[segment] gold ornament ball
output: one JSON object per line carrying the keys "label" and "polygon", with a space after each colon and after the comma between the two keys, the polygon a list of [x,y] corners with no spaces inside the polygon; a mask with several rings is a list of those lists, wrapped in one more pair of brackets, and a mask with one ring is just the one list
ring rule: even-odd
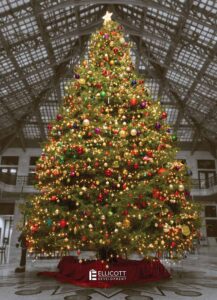
{"label": "gold ornament ball", "polygon": [[90,121],[88,119],[84,119],[83,122],[83,126],[87,127],[88,126],[90,125]]}
{"label": "gold ornament ball", "polygon": [[136,136],[137,134],[137,130],[136,129],[132,129],[130,132],[131,136]]}
{"label": "gold ornament ball", "polygon": [[125,42],[125,40],[122,36],[119,41],[120,41],[121,44],[124,44]]}
{"label": "gold ornament ball", "polygon": [[86,83],[85,79],[81,78],[80,80],[79,78],[79,82],[82,86],[83,85]]}
{"label": "gold ornament ball", "polygon": [[125,228],[129,228],[131,224],[129,219],[125,218],[127,219],[124,219],[123,224],[124,229]]}
{"label": "gold ornament ball", "polygon": [[178,190],[181,192],[183,192],[185,188],[183,184],[181,184],[178,186]]}
{"label": "gold ornament ball", "polygon": [[111,41],[109,45],[111,46],[109,47],[113,47],[114,45],[114,41]]}
{"label": "gold ornament ball", "polygon": [[174,188],[173,184],[170,184],[169,187],[170,190],[173,190]]}
{"label": "gold ornament ball", "polygon": [[122,108],[121,107],[118,111],[119,114],[123,114],[124,113],[124,109]]}
{"label": "gold ornament ball", "polygon": [[125,138],[127,136],[127,132],[123,130],[119,130],[121,131],[119,133],[121,138]]}
{"label": "gold ornament ball", "polygon": [[127,72],[130,72],[131,70],[130,66],[129,68],[128,66],[126,69]]}
{"label": "gold ornament ball", "polygon": [[164,229],[163,229],[165,233],[169,232],[170,228],[171,227],[167,224],[165,224]]}
{"label": "gold ornament ball", "polygon": [[190,229],[188,225],[182,225],[182,229],[181,227],[182,230],[182,234],[186,236],[190,235]]}

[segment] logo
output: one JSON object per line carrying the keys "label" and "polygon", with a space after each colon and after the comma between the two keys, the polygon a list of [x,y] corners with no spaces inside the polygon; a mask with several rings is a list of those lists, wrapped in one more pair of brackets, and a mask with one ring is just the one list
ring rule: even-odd
{"label": "logo", "polygon": [[120,281],[122,280],[126,280],[126,275],[127,271],[117,271],[113,270],[109,271],[110,270],[105,271],[92,269],[89,272],[89,280],[92,281],[111,281],[116,280]]}
{"label": "logo", "polygon": [[96,281],[97,279],[97,271],[93,269],[89,271],[89,280],[92,281]]}

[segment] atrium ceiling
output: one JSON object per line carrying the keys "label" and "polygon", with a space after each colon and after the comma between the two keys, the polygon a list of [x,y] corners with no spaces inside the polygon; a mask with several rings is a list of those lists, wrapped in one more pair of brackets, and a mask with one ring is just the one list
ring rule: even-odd
{"label": "atrium ceiling", "polygon": [[56,115],[64,93],[64,87],[69,80],[73,79],[73,68],[87,54],[89,35],[102,25],[102,18],[106,11],[114,12],[112,18],[123,25],[128,39],[133,41],[132,57],[138,71],[144,76],[146,84],[155,100],[159,98],[168,115],[168,121],[173,129],[177,133],[180,143],[190,145],[191,150],[195,151],[202,144],[209,145],[212,153],[216,155],[217,134],[217,0],[124,0],[120,1],[114,0],[106,1],[72,0],[3,0],[0,3],[0,143],[2,152],[8,147],[15,144],[24,149],[29,145],[38,145],[47,138],[47,125]]}

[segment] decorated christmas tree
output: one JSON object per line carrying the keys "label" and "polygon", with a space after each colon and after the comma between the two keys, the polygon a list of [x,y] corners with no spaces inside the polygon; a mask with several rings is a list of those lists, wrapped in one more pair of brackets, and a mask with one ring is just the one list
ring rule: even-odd
{"label": "decorated christmas tree", "polygon": [[109,253],[120,255],[132,253],[138,253],[144,256],[167,253],[172,257],[179,256],[186,250],[191,249],[193,239],[197,237],[199,222],[198,210],[191,200],[189,192],[189,178],[186,166],[175,159],[177,138],[166,122],[167,114],[162,108],[159,102],[153,101],[143,78],[137,74],[131,59],[130,50],[131,45],[125,40],[122,26],[111,20],[107,12],[102,29],[93,34],[90,40],[88,56],[75,71],[75,79],[67,85],[63,105],[55,119],[49,126],[49,137],[37,165],[37,188],[41,191],[29,201],[24,209],[27,219],[25,230],[29,250],[48,254],[55,250],[68,251],[94,250],[99,252],[103,249],[113,249]]}

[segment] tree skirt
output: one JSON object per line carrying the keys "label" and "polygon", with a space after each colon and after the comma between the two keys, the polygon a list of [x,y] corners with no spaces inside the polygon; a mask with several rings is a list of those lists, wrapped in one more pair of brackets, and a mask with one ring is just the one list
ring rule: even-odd
{"label": "tree skirt", "polygon": [[70,256],[64,256],[60,261],[58,265],[59,272],[40,272],[39,275],[43,275],[55,278],[59,281],[73,284],[74,285],[78,285],[84,287],[90,287],[107,288],[119,285],[144,283],[146,282],[157,281],[170,278],[170,274],[161,263],[159,259],[149,260],[141,260],[143,261],[119,259],[114,263],[108,263],[110,264],[103,263],[99,260],[87,261],[80,263],[76,257]]}

